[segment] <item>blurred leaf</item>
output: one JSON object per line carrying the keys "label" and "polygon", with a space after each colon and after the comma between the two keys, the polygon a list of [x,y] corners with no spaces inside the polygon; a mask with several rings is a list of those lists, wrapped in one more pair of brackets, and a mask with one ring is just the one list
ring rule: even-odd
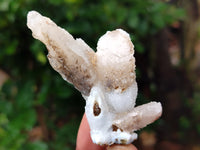
{"label": "blurred leaf", "polygon": [[48,95],[49,90],[50,86],[49,82],[48,81],[44,83],[41,88],[37,96],[36,103],[38,105],[42,105],[45,101]]}
{"label": "blurred leaf", "polygon": [[6,54],[9,55],[13,55],[16,51],[18,43],[18,42],[19,41],[15,40],[10,43],[9,44],[7,48],[6,49]]}
{"label": "blurred leaf", "polygon": [[0,113],[0,126],[4,126],[5,125],[9,122],[7,117],[6,114]]}
{"label": "blurred leaf", "polygon": [[39,51],[41,52],[38,52],[37,56],[37,60],[42,64],[46,64],[47,61],[46,56],[43,52]]}
{"label": "blurred leaf", "polygon": [[153,17],[152,21],[153,23],[156,27],[156,28],[160,29],[164,27],[165,25],[165,21],[164,23],[163,16],[160,14],[155,14]]}
{"label": "blurred leaf", "polygon": [[67,144],[74,145],[76,144],[76,140],[77,130],[79,125],[79,121],[78,123],[77,119],[71,119],[66,125],[56,130],[57,132],[55,141],[57,144],[52,143],[53,145],[52,144],[53,149],[62,149],[60,148],[67,150],[72,150],[72,148],[68,147],[67,148]]}
{"label": "blurred leaf", "polygon": [[13,106],[11,102],[7,101],[6,101],[2,99],[1,101],[0,99],[0,112],[2,112],[6,114],[10,114],[13,110]]}
{"label": "blurred leaf", "polygon": [[63,88],[55,91],[57,95],[61,98],[67,98],[72,94],[72,90],[70,90],[70,89],[65,87],[65,89],[63,86]]}
{"label": "blurred leaf", "polygon": [[18,1],[11,1],[10,5],[11,3],[10,8],[11,12],[16,12],[19,8],[21,3]]}
{"label": "blurred leaf", "polygon": [[28,143],[28,145],[26,147],[27,150],[48,150],[48,148],[47,144],[43,143],[45,142],[39,141],[36,141]]}
{"label": "blurred leaf", "polygon": [[137,52],[142,54],[143,52],[144,54],[144,50],[145,51],[143,46],[139,43],[136,43],[135,45],[135,49]]}
{"label": "blurred leaf", "polygon": [[33,103],[34,97],[34,85],[33,81],[27,81],[19,90],[19,92],[17,94],[15,104],[16,102],[15,106],[18,108],[16,109],[26,109],[31,107]]}
{"label": "blurred leaf", "polygon": [[75,3],[79,3],[81,1],[79,0],[63,0],[67,3],[74,4]]}
{"label": "blurred leaf", "polygon": [[58,5],[62,4],[63,0],[49,0],[50,3],[54,5]]}
{"label": "blurred leaf", "polygon": [[130,15],[128,19],[128,24],[131,28],[136,29],[138,26],[139,20],[138,15],[136,11],[132,10],[129,15]]}
{"label": "blurred leaf", "polygon": [[18,116],[14,118],[12,118],[11,122],[11,126],[9,127],[13,128],[17,128],[19,129],[30,130],[32,128],[35,123],[36,119],[36,115],[35,110],[31,109],[27,109],[29,110],[21,111],[22,112],[18,113]]}
{"label": "blurred leaf", "polygon": [[1,0],[0,3],[0,11],[7,11],[9,7],[9,5],[11,1],[12,0]]}
{"label": "blurred leaf", "polygon": [[190,122],[186,117],[183,116],[179,119],[180,125],[183,129],[189,129],[190,127]]}
{"label": "blurred leaf", "polygon": [[46,48],[45,47],[40,41],[36,40],[35,40],[31,46],[31,50],[35,56],[36,60],[42,64],[43,64],[43,65],[47,63],[47,58],[44,52],[45,50],[46,52]]}
{"label": "blurred leaf", "polygon": [[[55,78],[54,83],[54,88],[50,89],[54,91],[52,92],[55,92],[58,97],[63,98],[68,98],[73,93],[72,88],[67,87],[69,86],[69,82],[68,84],[65,80],[63,83],[63,80],[59,74],[58,76],[57,74],[57,78]],[[58,78],[59,75],[60,78]]]}
{"label": "blurred leaf", "polygon": [[198,134],[200,134],[200,124],[197,124],[196,126]]}
{"label": "blurred leaf", "polygon": [[139,32],[140,36],[143,36],[148,33],[148,22],[147,22],[144,20],[139,20],[141,21],[137,24],[141,27],[140,28]]}

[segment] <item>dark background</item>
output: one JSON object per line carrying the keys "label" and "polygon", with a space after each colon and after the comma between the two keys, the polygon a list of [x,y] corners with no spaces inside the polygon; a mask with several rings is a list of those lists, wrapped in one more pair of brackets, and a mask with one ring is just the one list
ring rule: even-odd
{"label": "dark background", "polygon": [[59,74],[52,69],[48,62],[46,57],[47,51],[44,45],[32,37],[31,32],[26,25],[26,16],[29,10],[35,10],[52,19],[55,23],[69,31],[75,38],[80,37],[95,50],[98,39],[102,35],[108,30],[113,30],[117,28],[121,28],[125,30],[130,34],[135,47],[136,67],[137,79],[139,90],[137,101],[137,105],[143,104],[153,100],[162,102],[163,108],[163,115],[159,120],[138,132],[140,138],[133,143],[141,150],[200,150],[200,76],[200,29],[199,4],[198,0],[122,0],[52,0],[1,0],[0,3],[0,150],[71,150],[75,149],[76,139],[79,124],[83,114],[85,102],[80,93],[73,88],[73,86],[64,81]]}

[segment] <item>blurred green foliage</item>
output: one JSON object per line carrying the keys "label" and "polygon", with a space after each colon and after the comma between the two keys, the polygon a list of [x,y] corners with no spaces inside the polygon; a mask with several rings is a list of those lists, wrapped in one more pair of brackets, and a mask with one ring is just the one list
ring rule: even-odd
{"label": "blurred green foliage", "polygon": [[185,139],[185,134],[189,135],[191,137],[197,137],[198,140],[200,137],[200,116],[199,118],[200,110],[200,95],[199,91],[200,89],[199,84],[196,88],[195,86],[195,90],[192,98],[189,99],[185,99],[184,104],[185,108],[185,112],[183,113],[181,118],[179,120],[180,125],[179,123],[180,128],[179,133],[180,137],[184,142],[189,141],[192,143],[192,141],[196,141],[193,139]]}
{"label": "blurred green foliage", "polygon": [[[147,46],[143,41],[164,27],[183,17],[183,11],[163,2],[156,2],[149,0],[122,0],[124,1],[102,0],[97,1],[89,0],[0,0],[0,69],[4,70],[9,76],[9,80],[1,87],[0,94],[0,150],[38,150],[57,149],[69,150],[74,149],[76,141],[76,135],[81,117],[84,111],[84,101],[78,92],[70,85],[63,80],[60,75],[51,68],[46,58],[47,52],[45,46],[40,42],[34,39],[31,34],[26,25],[26,16],[29,10],[34,10],[38,11],[42,14],[49,17],[59,25],[67,30],[76,37],[80,37],[86,41],[94,50],[95,49],[97,41],[107,30],[113,30],[117,28],[122,28],[130,33],[131,37],[135,44],[136,52],[143,54]],[[36,140],[30,139],[29,133],[37,126],[41,126],[43,122],[48,130],[47,138],[37,139]],[[188,125],[186,118],[181,118],[181,122],[186,129]],[[43,120],[39,120],[39,116],[43,116]],[[42,112],[37,108],[42,108]]]}

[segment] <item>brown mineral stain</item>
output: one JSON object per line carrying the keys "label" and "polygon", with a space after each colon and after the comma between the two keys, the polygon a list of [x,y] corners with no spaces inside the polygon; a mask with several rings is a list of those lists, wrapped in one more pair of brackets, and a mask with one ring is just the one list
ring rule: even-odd
{"label": "brown mineral stain", "polygon": [[127,142],[127,140],[123,139],[120,140],[121,144],[126,144]]}
{"label": "brown mineral stain", "polygon": [[99,115],[101,112],[101,108],[99,106],[98,102],[95,101],[93,108],[93,112],[94,116],[99,116]]}
{"label": "brown mineral stain", "polygon": [[113,124],[112,126],[112,130],[115,132],[119,129],[122,133],[123,131],[123,130],[117,126]]}

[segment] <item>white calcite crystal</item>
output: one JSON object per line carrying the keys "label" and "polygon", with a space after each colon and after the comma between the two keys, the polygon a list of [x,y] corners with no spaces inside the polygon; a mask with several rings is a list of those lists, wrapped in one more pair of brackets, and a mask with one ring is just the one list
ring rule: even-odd
{"label": "white calcite crystal", "polygon": [[162,110],[162,105],[158,102],[152,102],[136,107],[135,104],[137,93],[137,86],[135,72],[135,68],[134,47],[128,33],[120,29],[109,31],[99,39],[96,53],[81,39],[75,39],[65,30],[59,27],[52,21],[48,18],[41,15],[35,11],[28,12],[27,26],[32,30],[34,38],[38,39],[44,43],[48,50],[48,58],[51,65],[56,71],[60,73],[63,79],[73,84],[82,94],[86,102],[85,111],[91,130],[91,137],[94,143],[102,145],[110,145],[115,143],[122,144],[128,144],[137,138],[137,134],[133,132],[153,122],[161,116]]}

